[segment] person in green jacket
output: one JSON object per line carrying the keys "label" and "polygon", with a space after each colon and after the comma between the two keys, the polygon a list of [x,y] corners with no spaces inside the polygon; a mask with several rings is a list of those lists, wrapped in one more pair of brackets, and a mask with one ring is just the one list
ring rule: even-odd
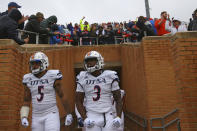
{"label": "person in green jacket", "polygon": [[84,25],[83,22],[84,18],[85,20],[85,16],[83,16],[83,17],[80,21],[80,27],[83,32],[85,26],[87,26],[87,30],[90,31],[90,27],[87,21],[84,22]]}

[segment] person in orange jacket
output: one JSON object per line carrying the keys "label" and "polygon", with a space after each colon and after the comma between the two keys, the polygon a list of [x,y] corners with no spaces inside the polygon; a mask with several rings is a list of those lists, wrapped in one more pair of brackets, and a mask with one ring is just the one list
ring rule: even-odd
{"label": "person in orange jacket", "polygon": [[155,25],[158,35],[161,36],[165,34],[169,33],[171,32],[168,32],[165,28],[166,19],[167,21],[169,18],[169,13],[168,15],[166,11],[162,11],[164,12],[161,12],[161,18],[155,21]]}

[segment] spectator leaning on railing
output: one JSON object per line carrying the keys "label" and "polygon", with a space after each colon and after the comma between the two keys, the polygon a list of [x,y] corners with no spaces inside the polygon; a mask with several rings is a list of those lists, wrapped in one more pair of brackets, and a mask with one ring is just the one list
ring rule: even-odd
{"label": "spectator leaning on railing", "polygon": [[0,18],[0,39],[11,39],[15,40],[15,42],[21,45],[27,43],[28,43],[29,39],[28,36],[26,39],[22,40],[18,38],[17,27],[18,29],[18,20],[19,22],[22,18],[22,16],[20,11],[16,9],[12,9],[8,14],[9,15],[5,15],[1,17]]}
{"label": "spectator leaning on railing", "polygon": [[84,29],[81,34],[82,34],[82,44],[85,45],[90,45],[90,40],[89,36],[90,38],[90,33],[87,29],[87,26],[84,26]]}
{"label": "spectator leaning on railing", "polygon": [[96,33],[97,29],[97,25],[96,24],[92,24],[91,27],[90,33],[90,37],[93,37],[91,39],[91,43],[92,45],[96,45],[97,43],[97,34]]}
{"label": "spectator leaning on railing", "polygon": [[115,43],[114,36],[115,32],[114,34],[114,30],[112,30],[112,26],[110,23],[105,30],[106,34],[105,35],[106,43],[109,44],[114,44]]}
{"label": "spectator leaning on railing", "polygon": [[[44,15],[40,12],[39,11],[36,15],[32,15],[30,16],[28,21],[24,29],[24,30],[33,32],[41,34],[48,34],[49,30],[45,29],[46,28],[41,28],[40,26],[40,22],[43,21],[44,17]],[[25,35],[29,35],[29,43],[35,44],[36,42],[36,34],[29,33],[25,33]]]}
{"label": "spectator leaning on railing", "polygon": [[57,23],[57,18],[54,14],[53,16],[51,16],[48,18],[44,20],[40,23],[40,26],[41,28],[49,30],[48,34],[46,35],[41,35],[40,38],[40,43],[43,44],[48,44],[49,43],[48,38],[50,36],[59,34],[59,32],[53,32],[51,31],[51,27],[52,25]]}
{"label": "spectator leaning on railing", "polygon": [[81,30],[77,23],[75,23],[75,25],[72,31],[71,32],[71,37],[73,40],[73,42],[71,44],[75,46],[78,45],[79,41],[80,41],[81,31]]}
{"label": "spectator leaning on railing", "polygon": [[51,31],[54,32],[59,32],[59,34],[51,36],[50,39],[50,44],[62,44],[63,43],[63,39],[61,39],[60,32],[57,24],[53,24],[51,28]]}

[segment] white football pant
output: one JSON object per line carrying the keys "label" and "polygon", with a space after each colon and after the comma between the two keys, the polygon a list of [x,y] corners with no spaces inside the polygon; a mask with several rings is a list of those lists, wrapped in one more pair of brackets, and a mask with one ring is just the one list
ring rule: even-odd
{"label": "white football pant", "polygon": [[32,131],[60,131],[60,122],[59,113],[58,111],[54,112],[56,111],[52,112],[44,116],[38,117],[37,115],[36,117],[32,115]]}
{"label": "white football pant", "polygon": [[115,128],[112,124],[112,122],[115,117],[112,112],[105,113],[105,117],[104,118],[104,114],[91,112],[87,112],[87,117],[92,120],[95,121],[95,125],[91,128],[89,128],[85,127],[85,131],[123,131],[121,127],[119,128]]}

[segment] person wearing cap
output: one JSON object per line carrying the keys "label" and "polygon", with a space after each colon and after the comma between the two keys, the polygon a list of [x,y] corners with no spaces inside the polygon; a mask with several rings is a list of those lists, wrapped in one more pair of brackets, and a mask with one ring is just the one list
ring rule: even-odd
{"label": "person wearing cap", "polygon": [[17,33],[18,21],[20,21],[22,18],[22,16],[20,11],[16,9],[12,9],[8,14],[8,15],[1,16],[0,19],[0,39],[11,39],[15,40],[15,42],[21,45],[27,43],[28,43],[29,39],[28,36],[26,39],[22,40],[18,38],[18,31]]}
{"label": "person wearing cap", "polygon": [[[48,34],[49,32],[50,31],[44,28],[41,28],[40,25],[40,21],[41,23],[44,19],[44,15],[40,12],[37,12],[36,15],[31,15],[28,20],[27,24],[25,26],[24,30],[37,33],[42,34]],[[34,44],[36,43],[36,35],[31,33],[25,33],[24,37],[25,36],[29,35],[29,43]]]}
{"label": "person wearing cap", "polygon": [[14,2],[10,2],[8,5],[8,10],[7,10],[4,12],[0,14],[0,16],[7,15],[8,15],[8,13],[11,9],[15,8],[18,9],[16,8],[21,8],[21,6]]}
{"label": "person wearing cap", "polygon": [[172,19],[172,23],[170,20],[166,20],[165,27],[166,30],[170,32],[171,32],[172,35],[176,33],[177,32],[183,32],[187,31],[187,28],[185,24],[179,20],[178,19],[174,19],[173,21]]}
{"label": "person wearing cap", "polygon": [[[8,13],[13,9],[17,9],[22,7],[15,2],[10,2],[8,5],[8,10],[7,10],[4,12],[0,14],[0,16],[8,15]],[[18,20],[18,29],[19,29],[23,30],[24,26],[24,22],[28,19],[28,16],[24,16],[26,17],[22,16],[22,20],[21,18],[19,22]]]}

